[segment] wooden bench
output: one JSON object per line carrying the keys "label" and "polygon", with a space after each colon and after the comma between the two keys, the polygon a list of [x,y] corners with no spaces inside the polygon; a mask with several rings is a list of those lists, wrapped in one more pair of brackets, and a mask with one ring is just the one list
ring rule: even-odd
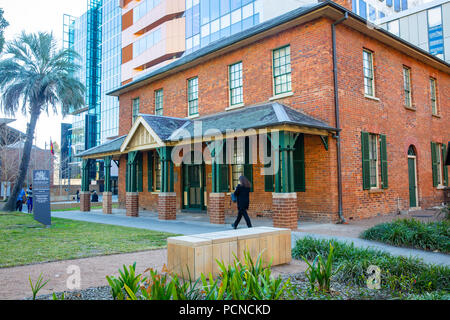
{"label": "wooden bench", "polygon": [[244,260],[244,251],[248,251],[255,262],[259,254],[262,253],[263,262],[266,267],[272,258],[272,266],[289,263],[291,260],[291,230],[267,227],[256,227],[258,228],[241,229],[187,236],[173,237],[167,239],[168,243],[168,261],[167,266],[170,272],[173,272],[185,279],[191,278],[196,279],[200,277],[202,272],[207,278],[210,272],[215,278],[221,273],[218,265],[216,259],[227,265],[234,262],[234,254],[242,263]]}

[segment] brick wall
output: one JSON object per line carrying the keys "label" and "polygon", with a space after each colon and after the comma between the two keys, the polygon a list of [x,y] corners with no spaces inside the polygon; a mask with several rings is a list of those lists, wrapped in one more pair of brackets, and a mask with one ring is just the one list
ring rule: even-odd
{"label": "brick wall", "polygon": [[[399,203],[402,210],[409,207],[407,159],[407,150],[410,144],[414,144],[418,151],[418,172],[419,206],[426,207],[437,204],[443,200],[443,192],[432,187],[430,141],[447,142],[450,138],[449,119],[450,76],[360,33],[341,24],[337,29],[337,43],[342,136],[343,200],[345,218],[356,219],[395,212]],[[164,88],[164,116],[187,117],[187,79],[199,76],[199,114],[206,115],[224,111],[228,104],[228,65],[239,61],[243,61],[244,104],[251,105],[268,101],[273,94],[272,85],[272,50],[289,43],[291,48],[293,95],[278,101],[335,126],[331,36],[331,20],[321,18],[269,37],[242,48],[205,62],[200,66],[192,67],[120,96],[120,135],[127,134],[131,126],[131,99],[140,97],[140,113],[154,114],[154,90]],[[336,141],[329,136],[329,151],[325,149],[319,136],[305,135],[306,192],[297,194],[298,216],[305,219],[336,221],[338,206],[336,155]],[[362,186],[361,131],[386,134],[389,178],[389,188],[380,192],[364,191]],[[259,166],[254,166],[254,191],[250,197],[251,204],[249,212],[251,216],[272,215],[272,197],[264,191],[264,179],[259,173]],[[374,51],[376,101],[364,97],[363,86],[362,51],[364,47]],[[406,110],[402,103],[402,65],[410,66],[413,89],[413,101],[417,111]],[[441,114],[439,118],[431,116],[428,79],[432,76],[437,79],[438,97]],[[146,161],[144,156],[144,191],[140,196],[141,206],[149,209],[156,208],[157,196],[147,192]],[[180,168],[175,168],[178,178],[174,188],[177,194],[177,210],[181,208],[182,201]],[[230,202],[228,194],[225,201],[225,214],[237,214],[236,206]],[[125,182],[123,178],[119,183],[119,200],[124,201]],[[211,168],[207,165],[207,195],[211,192]],[[122,156],[120,171],[121,178],[125,176],[125,162]]]}

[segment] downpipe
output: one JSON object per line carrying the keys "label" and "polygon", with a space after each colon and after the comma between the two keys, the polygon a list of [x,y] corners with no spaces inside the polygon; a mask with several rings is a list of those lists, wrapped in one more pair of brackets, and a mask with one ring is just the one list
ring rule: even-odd
{"label": "downpipe", "polygon": [[341,130],[340,125],[340,110],[338,89],[337,55],[336,57],[336,26],[348,19],[348,12],[345,12],[344,17],[334,22],[331,27],[332,31],[332,46],[333,66],[334,88],[335,111],[336,127],[337,131],[334,137],[336,139],[337,147],[337,160],[338,182],[338,212],[340,221],[337,223],[342,224],[347,223],[343,215],[343,201],[342,178],[341,151],[341,138],[340,134]]}

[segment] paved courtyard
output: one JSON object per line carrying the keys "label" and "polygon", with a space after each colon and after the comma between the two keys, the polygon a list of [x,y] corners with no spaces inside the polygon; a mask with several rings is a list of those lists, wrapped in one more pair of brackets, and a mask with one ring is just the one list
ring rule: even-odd
{"label": "paved courtyard", "polygon": [[[308,236],[324,239],[334,239],[354,244],[357,247],[365,248],[369,247],[387,252],[399,256],[415,256],[423,259],[425,262],[437,264],[450,265],[450,255],[434,252],[405,248],[401,248],[367,240],[357,238],[361,232],[379,223],[401,218],[414,218],[426,221],[430,221],[434,219],[435,212],[430,210],[423,210],[406,216],[400,215],[394,215],[382,216],[359,221],[351,221],[347,224],[337,224],[299,221],[298,229],[292,233],[292,246],[295,246],[295,240]],[[230,224],[234,221],[235,217],[231,216],[227,216],[225,225],[209,224],[209,218],[206,214],[196,213],[182,213],[177,216],[177,220],[169,221],[159,221],[157,213],[148,211],[141,211],[139,217],[126,217],[124,209],[113,209],[113,215],[104,215],[101,210],[96,210],[86,213],[77,211],[61,212],[53,212],[51,216],[62,218],[99,223],[124,226],[172,233],[185,235],[205,233],[230,230]],[[273,226],[272,219],[266,218],[253,218],[252,223],[254,227],[265,226]],[[242,218],[239,228],[246,228],[245,222]]]}

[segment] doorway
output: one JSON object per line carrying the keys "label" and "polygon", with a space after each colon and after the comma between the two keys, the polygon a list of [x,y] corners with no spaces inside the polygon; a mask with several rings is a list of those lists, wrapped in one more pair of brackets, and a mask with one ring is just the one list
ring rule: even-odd
{"label": "doorway", "polygon": [[205,166],[204,164],[183,164],[183,189],[184,193],[183,200],[183,209],[187,210],[200,211],[206,209],[205,202],[205,195],[204,197],[206,183]]}
{"label": "doorway", "polygon": [[408,150],[408,167],[409,189],[409,196],[410,208],[414,208],[418,207],[418,199],[417,176],[417,159],[416,152],[414,146],[411,145]]}

